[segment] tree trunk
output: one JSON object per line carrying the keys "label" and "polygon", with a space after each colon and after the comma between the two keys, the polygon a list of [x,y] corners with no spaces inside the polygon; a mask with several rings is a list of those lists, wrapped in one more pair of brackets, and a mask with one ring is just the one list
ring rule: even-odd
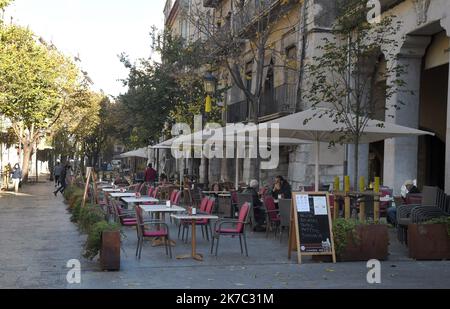
{"label": "tree trunk", "polygon": [[358,174],[359,152],[359,136],[358,136],[356,137],[355,138],[355,143],[354,160],[354,180],[353,178],[354,191],[358,191]]}
{"label": "tree trunk", "polygon": [[22,172],[22,176],[23,182],[28,182],[28,179],[29,165],[32,153],[32,147],[29,141],[25,141],[23,145],[23,153]]}

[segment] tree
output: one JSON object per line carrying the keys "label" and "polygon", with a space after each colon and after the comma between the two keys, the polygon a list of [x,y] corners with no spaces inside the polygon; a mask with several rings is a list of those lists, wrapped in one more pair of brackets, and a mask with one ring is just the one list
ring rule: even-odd
{"label": "tree", "polygon": [[[132,63],[125,54],[121,56],[121,61],[130,72],[128,78],[123,82],[128,88],[127,93],[119,96],[116,114],[121,120],[122,125],[118,135],[125,139],[125,144],[131,147],[141,147],[158,141],[161,136],[169,132],[164,132],[165,125],[177,122],[192,124],[194,116],[200,114],[204,105],[203,77],[198,69],[200,65],[200,60],[198,56],[199,46],[186,44],[182,38],[172,35],[168,32],[159,33],[154,27],[151,33],[153,51],[159,53],[162,59],[160,63],[147,59],[139,59],[136,63]],[[215,107],[210,120],[220,120],[220,109]]]}
{"label": "tree", "polygon": [[26,182],[28,176],[29,162],[35,145],[55,127],[67,107],[73,103],[72,96],[76,93],[79,71],[75,65],[52,45],[48,45],[41,37],[38,41],[31,31],[20,26],[0,24],[0,113],[9,118],[19,142],[19,147],[23,148],[23,178]]}
{"label": "tree", "polygon": [[0,0],[0,9],[2,10],[6,7],[10,5],[14,0]]}
{"label": "tree", "polygon": [[[268,69],[281,68],[287,70],[298,71],[298,59],[287,59],[284,51],[277,49],[274,43],[274,39],[278,33],[289,30],[293,30],[298,25],[298,20],[290,20],[289,14],[300,2],[296,0],[275,1],[267,0],[247,1],[231,0],[232,11],[222,10],[215,10],[214,17],[200,5],[195,6],[185,13],[190,22],[201,35],[199,43],[203,48],[202,58],[205,59],[206,67],[210,66],[211,70],[218,72],[224,70],[230,78],[232,85],[238,88],[245,96],[248,106],[248,120],[256,124],[259,122],[261,104],[266,90],[265,85]],[[259,168],[260,160],[256,158],[255,178],[260,180]],[[285,22],[286,27],[279,23],[282,18]]]}
{"label": "tree", "polygon": [[[338,130],[343,133],[342,138],[332,143],[351,143],[355,144],[354,161],[354,175],[353,184],[357,189],[358,179],[358,162],[360,137],[364,132],[369,119],[375,119],[378,113],[384,114],[390,107],[384,103],[397,91],[405,91],[405,83],[401,78],[406,68],[394,62],[386,62],[386,59],[393,59],[395,50],[398,46],[395,34],[400,26],[400,22],[394,23],[393,16],[383,16],[379,23],[369,23],[367,19],[367,1],[359,0],[340,0],[338,7],[341,8],[330,38],[324,38],[319,50],[320,55],[313,57],[312,61],[306,67],[310,82],[306,96],[313,108],[325,105],[332,107],[331,111],[323,113],[317,112],[316,117],[322,117],[325,113],[336,122],[343,126]],[[390,81],[383,86],[384,97],[376,95],[379,80]],[[381,63],[386,63],[387,67],[382,71]],[[391,107],[398,110],[402,103]]]}

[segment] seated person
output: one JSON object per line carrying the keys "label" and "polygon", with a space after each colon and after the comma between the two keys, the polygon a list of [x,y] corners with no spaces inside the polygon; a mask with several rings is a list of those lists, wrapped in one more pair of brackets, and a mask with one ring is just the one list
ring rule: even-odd
{"label": "seated person", "polygon": [[160,186],[164,186],[168,184],[168,177],[163,173],[162,173],[159,178],[159,182]]}
{"label": "seated person", "polygon": [[252,205],[254,213],[254,217],[256,222],[256,226],[254,227],[254,231],[260,232],[261,231],[265,231],[266,229],[264,228],[265,220],[265,213],[263,209],[262,208],[263,204],[259,198],[258,192],[259,186],[259,184],[257,180],[252,180],[247,188],[244,192],[252,195]]}
{"label": "seated person", "polygon": [[[401,195],[402,197],[404,202],[406,202],[406,198],[407,194],[420,193],[420,191],[416,186],[414,182],[415,181],[407,180],[404,184],[401,189]],[[397,220],[396,215],[397,211],[395,206],[387,208],[387,222],[395,226],[397,225]]]}
{"label": "seated person", "polygon": [[114,185],[121,186],[125,186],[125,187],[130,185],[130,183],[123,177],[121,177],[117,176],[114,181]]}
{"label": "seated person", "polygon": [[292,197],[292,190],[290,184],[281,176],[277,176],[275,179],[275,183],[272,190],[272,197],[276,200],[278,200],[281,194],[281,198],[286,199],[291,199]]}
{"label": "seated person", "polygon": [[222,189],[219,183],[214,183],[211,187],[211,191],[217,193],[221,191],[222,191]]}

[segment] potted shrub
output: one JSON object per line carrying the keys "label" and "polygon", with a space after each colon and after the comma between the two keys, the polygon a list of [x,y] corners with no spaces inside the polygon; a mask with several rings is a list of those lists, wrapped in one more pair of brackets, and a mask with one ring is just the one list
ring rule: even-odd
{"label": "potted shrub", "polygon": [[333,227],[334,241],[337,259],[340,261],[366,261],[372,259],[385,260],[388,256],[388,248],[389,244],[388,229],[387,225],[383,224],[376,224],[358,221],[353,219],[349,220],[340,218],[333,221]]}
{"label": "potted shrub", "polygon": [[85,247],[84,257],[91,259],[94,259],[100,253],[100,262],[103,270],[120,270],[120,242],[121,240],[120,225],[116,223],[109,223],[103,220],[94,224],[89,232]]}
{"label": "potted shrub", "polygon": [[418,224],[410,224],[408,227],[408,237],[409,257],[419,260],[435,260],[450,259],[450,217],[442,217]]}

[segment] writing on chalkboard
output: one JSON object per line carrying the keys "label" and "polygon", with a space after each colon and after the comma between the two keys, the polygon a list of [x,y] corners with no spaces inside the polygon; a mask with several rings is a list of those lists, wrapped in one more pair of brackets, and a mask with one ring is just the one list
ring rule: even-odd
{"label": "writing on chalkboard", "polygon": [[291,217],[291,222],[295,227],[290,234],[289,247],[289,253],[296,244],[299,263],[301,263],[301,255],[330,255],[335,263],[336,261],[331,223],[331,214],[329,204],[329,198],[327,193],[317,192],[306,193],[293,193]]}
{"label": "writing on chalkboard", "polygon": [[328,208],[326,196],[297,195],[296,198],[297,203],[299,234],[302,252],[317,252],[319,253],[331,251],[330,230],[328,216]]}

